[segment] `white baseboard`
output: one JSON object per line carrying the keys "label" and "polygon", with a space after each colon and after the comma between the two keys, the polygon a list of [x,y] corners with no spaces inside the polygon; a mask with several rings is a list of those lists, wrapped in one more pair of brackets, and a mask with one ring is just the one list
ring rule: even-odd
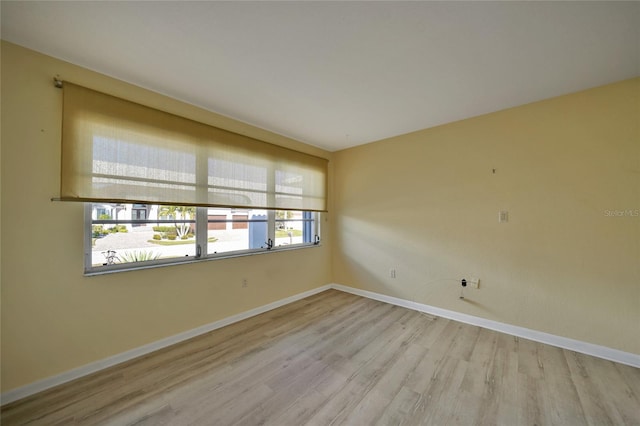
{"label": "white baseboard", "polygon": [[326,285],[288,297],[229,317],[177,334],[92,363],[26,385],[6,392],[0,395],[1,406],[45,390],[130,360],[203,334],[243,320],[263,313],[326,290],[330,289],[332,285]]}
{"label": "white baseboard", "polygon": [[9,391],[0,395],[1,406],[70,381],[150,353],[186,340],[277,308],[312,295],[331,289],[342,291],[414,310],[524,338],[620,363],[640,368],[640,355],[630,353],[606,347],[503,323],[390,296],[337,284],[330,284],[288,297],[205,325],[133,349],[62,373]]}
{"label": "white baseboard", "polygon": [[391,304],[477,326],[542,343],[624,364],[635,367],[640,368],[640,355],[626,352],[590,343],[559,336],[530,329],[499,322],[415,302],[390,296],[337,284],[331,284],[331,288]]}

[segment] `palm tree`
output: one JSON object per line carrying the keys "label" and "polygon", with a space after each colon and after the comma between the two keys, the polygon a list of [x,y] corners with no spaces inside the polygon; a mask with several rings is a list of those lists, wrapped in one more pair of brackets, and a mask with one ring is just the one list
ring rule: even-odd
{"label": "palm tree", "polygon": [[[177,220],[190,220],[195,218],[196,211],[196,207],[180,206],[161,206],[159,213],[160,217],[165,216]],[[191,227],[191,223],[174,223],[175,226],[177,237],[181,239],[185,238],[190,233]]]}

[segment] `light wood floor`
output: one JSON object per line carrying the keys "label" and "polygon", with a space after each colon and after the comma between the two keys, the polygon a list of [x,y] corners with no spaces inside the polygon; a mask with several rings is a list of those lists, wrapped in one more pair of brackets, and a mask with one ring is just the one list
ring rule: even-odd
{"label": "light wood floor", "polygon": [[338,424],[357,425],[442,424],[481,425],[640,425],[640,369],[630,367],[374,301],[338,291],[330,290],[291,304],[11,404],[2,408],[2,425],[27,424],[200,425],[321,425]]}

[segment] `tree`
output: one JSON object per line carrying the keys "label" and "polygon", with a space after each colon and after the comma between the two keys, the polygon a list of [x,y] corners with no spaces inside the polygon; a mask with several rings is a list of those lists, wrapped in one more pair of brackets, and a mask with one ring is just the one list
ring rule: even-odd
{"label": "tree", "polygon": [[277,210],[275,215],[276,221],[276,229],[286,229],[286,222],[283,221],[286,219],[291,219],[293,216],[293,212],[289,211]]}
{"label": "tree", "polygon": [[[180,206],[161,206],[158,214],[175,220],[190,220],[195,218],[196,212],[196,207]],[[191,223],[175,223],[176,234],[178,238],[183,239],[187,237],[191,229]]]}

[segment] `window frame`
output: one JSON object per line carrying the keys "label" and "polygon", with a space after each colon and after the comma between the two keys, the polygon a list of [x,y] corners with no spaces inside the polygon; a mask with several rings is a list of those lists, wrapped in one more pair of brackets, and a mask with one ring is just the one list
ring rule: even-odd
{"label": "window frame", "polygon": [[[176,257],[136,262],[129,262],[96,266],[92,265],[93,247],[92,241],[94,221],[92,217],[93,203],[87,201],[84,205],[84,276],[90,276],[175,265],[255,255],[316,247],[322,246],[321,229],[321,212],[302,211],[304,216],[311,215],[311,219],[302,219],[312,221],[310,241],[304,241],[304,229],[303,233],[303,243],[276,246],[276,222],[283,221],[276,219],[276,210],[267,210],[267,238],[272,241],[271,247],[252,248],[218,253],[207,253],[209,216],[208,212],[211,207],[196,207],[196,214],[193,220],[196,228],[194,245],[196,256]],[[124,220],[115,219],[107,220],[96,219],[96,221],[118,224],[157,223],[164,219],[147,219],[143,222],[128,219]],[[225,222],[236,223],[232,219]]]}

